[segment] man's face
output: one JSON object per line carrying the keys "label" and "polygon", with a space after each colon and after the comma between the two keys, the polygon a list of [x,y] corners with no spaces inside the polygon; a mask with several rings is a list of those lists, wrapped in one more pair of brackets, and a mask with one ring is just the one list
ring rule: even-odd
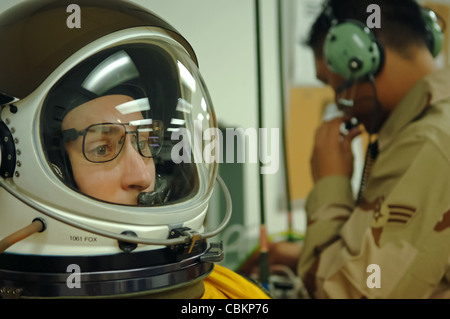
{"label": "man's face", "polygon": [[[83,154],[82,146],[84,141],[82,136],[66,144],[66,149],[70,159],[74,178],[80,191],[85,194],[101,200],[120,204],[137,205],[137,198],[140,192],[150,192],[154,190],[155,184],[155,168],[153,158],[145,158],[140,155],[138,150],[133,145],[135,136],[126,133],[123,147],[117,157],[110,161],[101,163],[94,163],[87,160]],[[102,123],[125,123],[143,119],[142,114],[138,112],[127,114],[121,114],[115,107],[119,105],[134,100],[126,95],[111,95],[98,98],[88,102],[70,111],[64,119],[62,125],[63,130],[74,128],[79,131],[83,131],[91,125]],[[136,130],[126,126],[127,132]]]}
{"label": "man's face", "polygon": [[[317,78],[324,83],[331,86],[335,92],[335,101],[338,108],[345,113],[344,120],[346,121],[354,117],[358,119],[358,122],[363,124],[367,130],[372,128],[377,132],[381,124],[381,120],[384,118],[384,114],[380,114],[381,116],[378,121],[374,124],[375,112],[379,112],[381,111],[376,109],[376,98],[374,88],[372,84],[368,82],[364,82],[360,81],[341,91],[338,88],[345,83],[345,79],[341,76],[329,70],[325,58],[316,56],[315,58],[316,74]],[[345,106],[349,101],[354,106]]]}

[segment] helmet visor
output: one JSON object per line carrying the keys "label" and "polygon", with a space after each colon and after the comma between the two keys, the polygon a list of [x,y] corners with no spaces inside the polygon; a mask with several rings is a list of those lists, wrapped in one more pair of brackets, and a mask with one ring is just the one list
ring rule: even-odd
{"label": "helmet visor", "polygon": [[217,127],[209,96],[196,66],[181,47],[169,45],[164,41],[153,40],[146,43],[127,44],[108,49],[95,54],[66,73],[52,88],[45,99],[41,115],[41,131],[42,145],[48,162],[56,176],[71,189],[98,200],[125,205],[164,205],[185,200],[197,195],[209,196],[216,171],[217,163],[198,160],[197,153],[203,154],[204,142],[194,144],[195,135],[209,129]]}

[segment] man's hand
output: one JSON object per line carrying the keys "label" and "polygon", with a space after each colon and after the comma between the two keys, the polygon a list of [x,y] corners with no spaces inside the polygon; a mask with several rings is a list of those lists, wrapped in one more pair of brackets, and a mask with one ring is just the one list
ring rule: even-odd
{"label": "man's hand", "polygon": [[351,143],[354,138],[362,133],[362,129],[358,127],[350,130],[347,135],[342,135],[340,131],[340,127],[345,118],[339,117],[324,123],[316,130],[315,143],[311,160],[311,168],[313,179],[315,183],[323,177],[334,175],[343,175],[351,178],[353,174],[353,165],[354,159],[351,147]]}
{"label": "man's hand", "polygon": [[[269,267],[276,265],[283,265],[289,267],[295,274],[297,271],[297,264],[299,260],[302,246],[302,242],[295,242],[282,241],[278,242],[273,242],[269,243]],[[253,252],[249,258],[239,268],[238,272],[247,276],[259,273],[260,256],[259,249],[258,251]]]}

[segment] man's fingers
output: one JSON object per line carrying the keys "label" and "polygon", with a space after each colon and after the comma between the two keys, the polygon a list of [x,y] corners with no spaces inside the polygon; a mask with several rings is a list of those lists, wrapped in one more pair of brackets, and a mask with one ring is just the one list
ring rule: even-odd
{"label": "man's fingers", "polygon": [[362,134],[362,130],[359,128],[354,128],[347,133],[347,134],[342,136],[342,145],[344,148],[345,149],[351,149],[351,145],[354,138]]}
{"label": "man's fingers", "polygon": [[320,144],[324,143],[328,144],[330,142],[334,142],[332,141],[338,142],[339,140],[340,131],[340,127],[343,121],[343,117],[339,117],[326,122],[323,122],[316,132],[316,142],[320,143]]}

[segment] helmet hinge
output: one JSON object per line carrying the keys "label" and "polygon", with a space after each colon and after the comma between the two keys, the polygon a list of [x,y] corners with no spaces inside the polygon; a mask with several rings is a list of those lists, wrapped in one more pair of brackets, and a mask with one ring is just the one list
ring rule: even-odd
{"label": "helmet hinge", "polygon": [[219,262],[223,260],[224,256],[223,247],[222,242],[218,243],[212,243],[210,244],[210,248],[200,257],[200,261],[205,262]]}
{"label": "helmet hinge", "polygon": [[1,155],[0,164],[1,162],[0,169],[0,176],[5,178],[12,177],[14,173],[16,164],[16,149],[14,143],[13,137],[9,129],[5,123],[0,120],[0,138],[1,136],[0,145],[0,157]]}
{"label": "helmet hinge", "polygon": [[180,227],[178,228],[171,229],[171,230],[169,234],[169,238],[177,238],[182,236],[187,237],[188,237],[189,241],[183,244],[182,244],[171,246],[171,250],[179,252],[185,254],[190,254],[195,246],[198,244],[198,240],[202,238],[200,234],[196,231],[188,227]]}
{"label": "helmet hinge", "polygon": [[23,291],[24,290],[20,288],[2,287],[0,289],[0,295],[1,299],[19,299]]}

